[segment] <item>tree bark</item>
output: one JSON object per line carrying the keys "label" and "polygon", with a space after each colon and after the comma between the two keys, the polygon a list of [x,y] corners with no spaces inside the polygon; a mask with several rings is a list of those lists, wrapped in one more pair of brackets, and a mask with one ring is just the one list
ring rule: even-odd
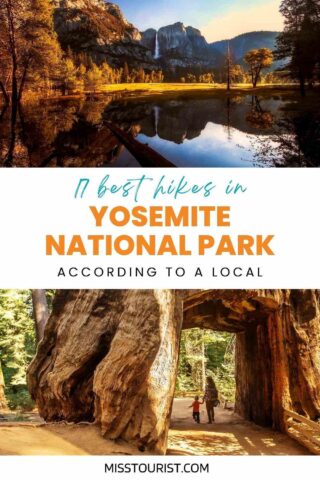
{"label": "tree bark", "polygon": [[114,439],[121,438],[136,445],[141,450],[147,449],[159,453],[165,453],[175,384],[182,316],[182,301],[174,291],[117,291],[91,290],[87,291],[63,291],[56,294],[52,313],[45,332],[44,340],[40,343],[36,357],[29,368],[28,377],[29,388],[38,406],[40,414],[48,421],[66,420],[78,422],[82,420],[95,421],[101,425],[102,434],[107,438]]}
{"label": "tree bark", "polygon": [[37,290],[32,290],[32,294],[33,312],[35,323],[36,334],[37,344],[42,340],[44,333],[45,327],[47,323],[49,317],[48,302],[47,304],[46,291],[39,289]]}
{"label": "tree bark", "polygon": [[268,333],[266,325],[260,325],[257,327],[253,325],[244,332],[237,335],[236,348],[236,401],[235,410],[241,417],[254,422],[262,426],[272,426],[272,397],[271,370],[271,353],[268,341]]}
{"label": "tree bark", "polygon": [[315,291],[309,290],[299,290],[285,291],[275,290],[272,295],[279,305],[276,311],[270,314],[266,323],[237,335],[237,345],[236,378],[237,382],[236,411],[245,418],[264,426],[269,425],[280,431],[286,431],[286,426],[284,420],[284,409],[289,409],[306,416],[313,420],[318,420],[320,413],[320,364],[319,360],[320,348],[319,342],[320,330],[319,294]]}
{"label": "tree bark", "polygon": [[7,408],[7,404],[5,394],[5,385],[3,373],[2,371],[1,360],[0,361],[0,410],[3,410]]}

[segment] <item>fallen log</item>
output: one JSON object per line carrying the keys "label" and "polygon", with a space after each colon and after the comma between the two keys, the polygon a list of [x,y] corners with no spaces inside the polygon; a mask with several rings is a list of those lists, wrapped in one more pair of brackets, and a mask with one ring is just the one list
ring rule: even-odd
{"label": "fallen log", "polygon": [[109,122],[105,122],[105,124],[116,137],[139,162],[142,167],[161,168],[175,168],[177,167],[160,154],[154,150],[148,145],[141,143],[135,139],[130,135],[115,125]]}

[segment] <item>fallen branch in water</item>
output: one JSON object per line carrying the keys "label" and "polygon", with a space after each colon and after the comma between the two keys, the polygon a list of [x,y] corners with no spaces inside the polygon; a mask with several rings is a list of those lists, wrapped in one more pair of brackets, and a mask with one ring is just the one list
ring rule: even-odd
{"label": "fallen branch in water", "polygon": [[141,143],[135,139],[130,135],[115,125],[109,122],[105,122],[105,124],[116,137],[139,162],[142,167],[167,168],[175,168],[177,167],[160,154],[147,145]]}

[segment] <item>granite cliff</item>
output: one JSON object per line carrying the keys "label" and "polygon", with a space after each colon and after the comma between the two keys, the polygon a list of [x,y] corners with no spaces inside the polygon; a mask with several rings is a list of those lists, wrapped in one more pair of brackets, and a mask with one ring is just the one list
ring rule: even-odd
{"label": "granite cliff", "polygon": [[[154,57],[158,56],[161,63],[167,67],[172,68],[180,67],[184,68],[201,67],[211,67],[217,59],[216,52],[213,51],[199,30],[190,26],[185,27],[183,23],[179,22],[178,23],[160,28],[159,31],[150,29],[142,33],[141,44],[154,52]],[[158,47],[158,55],[155,54]],[[219,52],[218,57],[222,56]]]}
{"label": "granite cliff", "polygon": [[84,53],[92,57],[97,62],[105,61],[114,66],[123,66],[125,61],[132,67],[142,67],[149,70],[156,66],[151,51],[141,43],[141,34],[132,24],[128,22],[117,5],[103,0],[53,0],[54,8],[54,20],[55,26],[61,46],[65,51],[69,48],[75,53]]}
{"label": "granite cliff", "polygon": [[249,49],[266,47],[274,50],[277,32],[257,32],[245,33],[230,40],[208,43],[199,30],[190,26],[186,26],[180,22],[160,28],[159,30],[151,29],[141,32],[127,20],[117,5],[103,0],[52,0],[54,5],[54,21],[59,40],[64,51],[69,48],[76,53],[85,53],[98,62],[106,61],[111,65],[117,67],[123,66],[126,61],[131,68],[143,68],[147,71],[162,68],[166,71],[186,70],[194,73],[224,67],[228,41],[236,63],[243,63],[243,57]]}

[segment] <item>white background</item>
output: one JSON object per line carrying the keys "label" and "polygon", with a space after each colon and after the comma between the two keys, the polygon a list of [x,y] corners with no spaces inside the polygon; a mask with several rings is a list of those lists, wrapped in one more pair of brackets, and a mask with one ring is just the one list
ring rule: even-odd
{"label": "white background", "polygon": [[[200,169],[35,169],[26,171],[18,169],[2,170],[0,180],[1,227],[0,244],[0,288],[223,288],[318,288],[320,283],[319,271],[320,259],[320,231],[319,227],[320,173],[315,169]],[[227,255],[218,257],[210,253],[203,257],[173,257],[169,255],[161,257],[126,257],[120,256],[80,257],[45,257],[45,235],[101,234],[128,235],[155,234],[187,235],[191,245],[196,246],[197,234],[208,234],[219,237],[223,234],[276,235],[271,245],[276,253],[275,257],[231,257]],[[110,174],[112,183],[121,184],[130,178],[138,178],[143,173],[155,179],[141,194],[138,205],[230,205],[232,228],[177,228],[173,229],[149,228],[95,228],[93,218],[89,211],[88,205],[123,205],[130,208],[136,205],[132,199],[124,199],[117,195],[108,195],[102,199],[97,199],[97,189],[104,176]],[[134,266],[157,267],[158,275],[153,278],[95,278],[58,278],[57,274],[60,266],[67,267],[83,267]],[[211,197],[205,199],[202,195],[185,195],[175,201],[168,197],[154,201],[151,197],[152,189],[164,173],[170,179],[179,179],[184,175],[189,182],[202,184],[212,180],[217,186]],[[264,278],[212,278],[210,269],[224,267],[260,267]],[[230,179],[248,187],[246,194],[225,195],[224,190]],[[80,178],[91,178],[85,199],[74,200],[74,194]],[[165,266],[186,267],[186,277],[167,277]],[[204,277],[194,278],[194,272],[198,266],[203,268]]]}
{"label": "white background", "polygon": [[[170,479],[184,478],[192,480],[257,480],[265,480],[286,478],[290,475],[290,480],[301,480],[317,473],[319,466],[319,457],[304,456],[296,457],[291,456],[269,457],[250,457],[246,456],[232,457],[199,457],[193,456],[181,457],[86,457],[0,457],[1,472],[4,478],[31,480],[43,480],[72,479],[87,480],[91,479],[98,480],[114,478],[121,479],[131,479],[131,478],[148,480],[149,478]],[[138,474],[118,474],[104,473],[105,463],[114,463],[139,463],[143,462],[152,463],[200,463],[210,465],[210,473],[193,474]]]}

